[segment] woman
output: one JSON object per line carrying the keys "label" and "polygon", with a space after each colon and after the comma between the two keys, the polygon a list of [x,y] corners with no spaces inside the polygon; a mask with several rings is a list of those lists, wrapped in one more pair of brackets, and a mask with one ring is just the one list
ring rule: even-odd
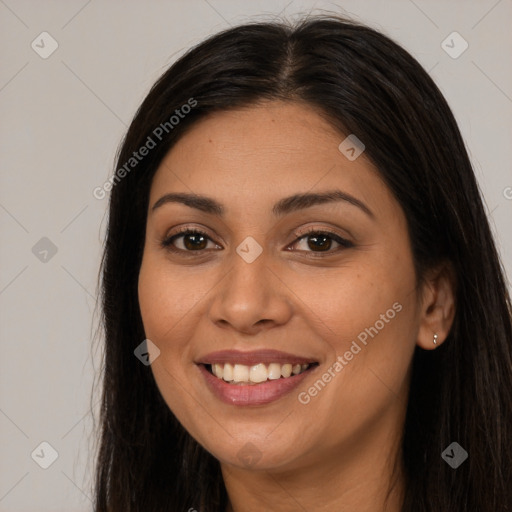
{"label": "woman", "polygon": [[96,478],[96,511],[333,511],[505,511],[511,508],[512,338],[510,299],[473,171],[456,122],[443,96],[425,71],[403,48],[375,30],[338,17],[315,17],[292,26],[259,22],[229,29],[206,40],[183,56],[158,80],[139,109],[122,144],[112,182],[108,231],[102,268],[103,314],[106,340],[100,446]]}

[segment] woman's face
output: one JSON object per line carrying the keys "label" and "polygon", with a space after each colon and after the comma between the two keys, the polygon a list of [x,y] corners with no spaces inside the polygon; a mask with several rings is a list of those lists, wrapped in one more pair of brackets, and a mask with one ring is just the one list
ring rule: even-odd
{"label": "woman's face", "polygon": [[[151,186],[144,254],[139,277],[139,300],[146,337],[161,351],[150,366],[162,396],[179,421],[194,438],[224,464],[257,469],[290,469],[357,454],[372,443],[390,442],[399,433],[407,400],[410,364],[420,324],[415,274],[404,213],[363,152],[358,158],[346,139],[309,107],[295,103],[269,102],[256,107],[218,113],[196,124],[171,150],[157,171]],[[332,193],[330,201],[314,195]],[[167,194],[182,194],[182,200],[173,199]],[[184,232],[199,229],[204,235]]]}

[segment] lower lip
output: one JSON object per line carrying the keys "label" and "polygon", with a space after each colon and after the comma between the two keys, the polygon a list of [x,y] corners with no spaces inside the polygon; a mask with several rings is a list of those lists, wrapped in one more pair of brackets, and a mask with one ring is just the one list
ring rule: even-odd
{"label": "lower lip", "polygon": [[297,375],[263,382],[258,384],[230,384],[210,373],[203,364],[198,364],[199,368],[206,382],[213,394],[223,402],[230,405],[239,405],[243,406],[260,405],[271,403],[288,394],[296,388],[316,367],[311,368]]}

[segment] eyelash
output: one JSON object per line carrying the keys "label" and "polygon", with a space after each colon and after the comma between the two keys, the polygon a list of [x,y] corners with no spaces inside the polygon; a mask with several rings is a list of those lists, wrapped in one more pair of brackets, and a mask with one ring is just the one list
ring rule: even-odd
{"label": "eyelash", "polygon": [[[325,251],[299,251],[305,253],[305,256],[311,258],[320,258],[328,256],[347,248],[354,247],[353,243],[341,237],[335,233],[327,230],[320,230],[313,228],[301,233],[294,233],[297,237],[291,245],[294,245],[302,239],[312,235],[324,235],[340,244],[340,248],[333,250]],[[207,233],[199,229],[185,227],[175,234],[162,240],[161,243],[162,247],[174,253],[178,253],[187,256],[193,257],[202,255],[206,249],[202,249],[195,251],[185,250],[179,249],[173,246],[173,241],[188,234],[194,234],[201,235],[213,242]]]}

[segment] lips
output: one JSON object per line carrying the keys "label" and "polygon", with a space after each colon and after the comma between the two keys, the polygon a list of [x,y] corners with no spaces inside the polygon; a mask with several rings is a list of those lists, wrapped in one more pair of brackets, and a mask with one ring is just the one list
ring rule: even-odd
{"label": "lips", "polygon": [[[202,357],[196,362],[207,387],[214,395],[223,402],[232,405],[262,405],[271,403],[287,395],[316,369],[318,362],[311,358],[269,349],[247,352],[229,350],[214,352]],[[267,380],[265,371],[263,376],[256,379],[252,379],[255,370],[259,376],[264,368],[271,369],[281,368],[288,370],[279,375],[269,371]],[[234,369],[230,376],[219,374],[219,369],[224,369],[224,373],[228,369]],[[292,373],[291,368],[296,369]]]}

